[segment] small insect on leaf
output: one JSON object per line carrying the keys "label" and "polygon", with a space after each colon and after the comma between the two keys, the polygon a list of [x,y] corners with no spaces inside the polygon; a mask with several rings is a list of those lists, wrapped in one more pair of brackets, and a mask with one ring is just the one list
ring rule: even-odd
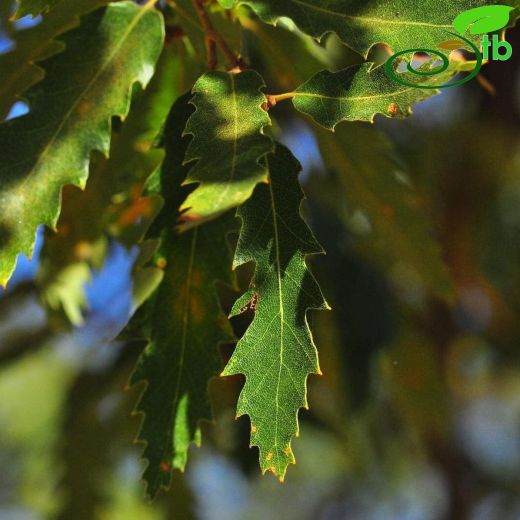
{"label": "small insect on leaf", "polygon": [[394,116],[398,114],[399,112],[399,107],[396,103],[392,102],[388,107],[388,113],[390,116]]}
{"label": "small insect on leaf", "polygon": [[252,296],[250,300],[242,307],[240,309],[239,314],[241,314],[250,310],[254,312],[256,312],[257,306],[259,299],[259,295],[256,291]]}

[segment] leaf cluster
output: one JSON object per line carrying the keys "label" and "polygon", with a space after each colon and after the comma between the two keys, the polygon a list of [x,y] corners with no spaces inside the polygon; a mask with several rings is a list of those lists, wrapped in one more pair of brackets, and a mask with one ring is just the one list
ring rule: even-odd
{"label": "leaf cluster", "polygon": [[[39,295],[54,326],[80,326],[89,310],[84,285],[105,263],[110,243],[116,240],[135,253],[131,318],[119,338],[146,344],[131,378],[131,385],[145,382],[136,410],[144,415],[138,439],[145,444],[147,494],[151,496],[170,484],[172,470],[186,467],[189,445],[201,443],[201,420],[213,418],[207,383],[215,376],[245,376],[236,414],[250,417],[251,445],[259,447],[260,467],[283,480],[288,466],[295,461],[291,441],[299,432],[299,409],[308,408],[307,377],[321,372],[310,324],[311,311],[329,308],[308,265],[311,257],[324,252],[302,216],[303,195],[298,179],[302,167],[284,143],[284,101],[291,100],[294,110],[289,117],[311,129],[331,176],[313,203],[331,206],[337,218],[354,228],[370,228],[363,246],[388,271],[404,264],[417,275],[425,291],[446,302],[453,296],[452,280],[442,260],[419,189],[414,186],[385,136],[371,124],[377,115],[400,120],[412,114],[412,106],[438,93],[434,90],[402,86],[389,78],[382,65],[395,50],[437,47],[447,36],[459,12],[495,3],[487,0],[435,1],[389,0],[243,0],[146,2],[89,0],[21,0],[12,20],[6,11],[1,13],[15,46],[0,57],[0,116],[5,119],[15,101],[27,103],[28,115],[6,119],[0,127],[0,284],[6,287],[20,254],[32,256],[39,227],[46,226],[37,280]],[[467,62],[454,59],[441,75],[427,75],[437,64],[424,62],[414,83],[419,87],[444,83],[469,67]],[[15,30],[15,17],[43,15],[37,25],[24,31]],[[229,318],[246,315],[252,318],[238,340]],[[237,340],[236,348],[224,368],[219,353],[219,344]],[[237,297],[227,318],[221,304],[222,285]],[[515,22],[518,7],[513,1],[510,21]],[[413,58],[395,64],[396,72]],[[334,197],[334,192],[345,192],[345,200]]]}

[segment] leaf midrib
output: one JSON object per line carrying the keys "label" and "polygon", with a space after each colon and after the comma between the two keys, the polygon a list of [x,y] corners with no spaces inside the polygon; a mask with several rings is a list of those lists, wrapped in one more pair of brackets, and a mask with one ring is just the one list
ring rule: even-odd
{"label": "leaf midrib", "polygon": [[380,99],[385,98],[391,96],[396,96],[401,95],[417,89],[411,87],[400,91],[390,92],[383,94],[379,94],[368,96],[330,96],[326,95],[307,92],[295,91],[294,93],[294,97],[311,97],[315,98],[331,100],[336,101],[363,101],[375,99]]}
{"label": "leaf midrib", "polygon": [[280,309],[279,315],[280,319],[280,337],[279,368],[278,375],[275,398],[276,411],[275,418],[275,426],[274,447],[276,454],[276,458],[274,462],[278,459],[278,422],[279,400],[279,392],[282,368],[284,363],[283,356],[284,352],[284,323],[285,325],[284,314],[281,267],[280,253],[279,234],[275,199],[272,184],[272,180],[269,173],[268,182],[270,192],[271,204],[271,208],[273,219],[273,224],[276,258],[276,264],[278,284],[279,307]]}
{"label": "leaf midrib", "polygon": [[291,0],[293,3],[298,4],[306,8],[312,9],[327,14],[353,20],[359,20],[363,22],[396,25],[444,28],[449,28],[453,26],[450,24],[434,24],[426,22],[416,22],[408,20],[385,19],[383,18],[371,17],[355,15],[350,15],[314,5],[304,1],[305,0]]}
{"label": "leaf midrib", "polygon": [[191,293],[193,269],[198,233],[198,226],[193,231],[193,235],[190,249],[190,253],[186,278],[186,287],[182,321],[183,323],[181,339],[181,346],[179,363],[179,367],[177,373],[177,380],[173,402],[174,409],[176,407],[179,396],[185,357],[189,319],[189,313],[191,302]]}
{"label": "leaf midrib", "polygon": [[[173,430],[176,417],[176,407],[177,409],[183,370],[187,341],[187,335],[189,320],[189,311],[191,300],[192,277],[198,232],[198,228],[193,229],[193,235],[191,244],[186,277],[186,284],[185,295],[182,318],[182,326],[180,356],[177,373],[175,392],[172,401],[172,413],[170,414],[169,429],[168,435],[173,434]],[[165,455],[171,447],[173,451],[173,444],[166,444],[162,452],[161,460],[165,460]]]}

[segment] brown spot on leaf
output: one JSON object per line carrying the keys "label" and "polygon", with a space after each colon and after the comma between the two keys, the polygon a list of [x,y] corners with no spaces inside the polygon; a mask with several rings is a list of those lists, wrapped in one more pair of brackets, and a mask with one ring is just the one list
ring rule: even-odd
{"label": "brown spot on leaf", "polygon": [[188,224],[193,222],[197,222],[201,220],[202,216],[196,213],[182,213],[179,218],[179,222]]}
{"label": "brown spot on leaf", "polygon": [[139,219],[143,217],[149,217],[153,214],[154,210],[153,199],[150,197],[143,197],[133,201],[132,205],[124,210],[121,214],[118,220],[119,225],[124,226],[128,226],[133,224]]}
{"label": "brown spot on leaf", "polygon": [[190,297],[190,305],[191,317],[195,323],[199,323],[203,320],[206,315],[206,308],[201,298],[196,294],[192,293]]}
{"label": "brown spot on leaf", "polygon": [[84,115],[92,111],[94,104],[88,101],[84,100],[78,104],[77,112],[81,115]]}
{"label": "brown spot on leaf", "polygon": [[381,212],[385,218],[389,219],[393,218],[395,211],[393,207],[388,205],[385,205],[381,207]]}
{"label": "brown spot on leaf", "polygon": [[133,148],[137,151],[142,153],[147,152],[150,148],[150,143],[145,141],[138,141],[133,144]]}
{"label": "brown spot on leaf", "polygon": [[200,271],[196,270],[193,270],[191,274],[191,283],[192,287],[201,287],[202,279]]}
{"label": "brown spot on leaf", "polygon": [[394,102],[392,102],[388,107],[387,111],[390,116],[394,116],[398,114],[399,112],[399,106]]}

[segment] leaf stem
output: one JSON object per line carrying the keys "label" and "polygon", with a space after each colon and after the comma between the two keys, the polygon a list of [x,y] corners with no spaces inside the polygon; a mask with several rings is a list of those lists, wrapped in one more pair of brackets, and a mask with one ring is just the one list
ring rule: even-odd
{"label": "leaf stem", "polygon": [[273,98],[275,102],[277,102],[293,98],[297,95],[296,92],[287,92],[289,93],[284,93],[275,95],[271,95],[267,97]]}
{"label": "leaf stem", "polygon": [[205,41],[206,39],[206,43],[207,61],[209,70],[215,70],[218,64],[217,47],[215,41],[207,36],[206,35]]}
{"label": "leaf stem", "polygon": [[[241,61],[231,50],[221,35],[215,29],[208,15],[204,6],[204,0],[192,0],[193,5],[200,20],[208,42],[212,41],[224,56],[229,66],[233,69],[237,67],[241,67]],[[214,54],[214,46],[207,44],[208,56],[208,65],[210,69],[216,67],[216,57]]]}
{"label": "leaf stem", "polygon": [[273,95],[267,94],[266,97],[266,102],[261,107],[266,111],[268,111],[276,105],[280,101],[294,98],[297,94],[294,92],[282,93],[284,94]]}

